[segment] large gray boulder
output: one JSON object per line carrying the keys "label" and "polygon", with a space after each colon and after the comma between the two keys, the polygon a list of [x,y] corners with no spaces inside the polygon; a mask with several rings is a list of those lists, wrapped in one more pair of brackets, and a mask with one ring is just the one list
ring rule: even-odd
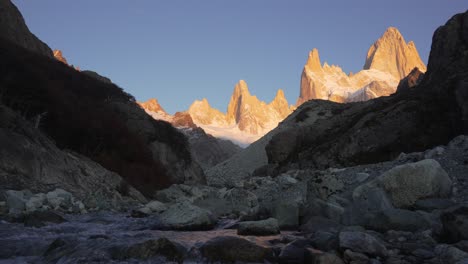
{"label": "large gray boulder", "polygon": [[160,215],[160,219],[163,225],[170,229],[177,230],[184,230],[188,231],[197,230],[208,230],[213,228],[216,223],[216,221],[211,212],[191,204],[188,202],[181,202],[183,203],[178,203],[171,206],[165,211]]}
{"label": "large gray boulder", "polygon": [[400,208],[404,208],[412,206],[420,199],[429,198],[444,198],[449,196],[451,192],[452,181],[438,162],[432,159],[428,159],[413,163],[406,164],[394,167],[379,177],[379,184],[388,194],[394,206]]}
{"label": "large gray boulder", "polygon": [[275,235],[280,233],[279,225],[277,220],[273,218],[269,218],[269,219],[257,221],[250,221],[240,222],[238,227],[237,234],[240,235],[247,235],[262,236]]}

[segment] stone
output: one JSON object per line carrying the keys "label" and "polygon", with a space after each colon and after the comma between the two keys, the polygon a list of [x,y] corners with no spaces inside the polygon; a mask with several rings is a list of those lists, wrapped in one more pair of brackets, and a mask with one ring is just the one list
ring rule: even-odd
{"label": "stone", "polygon": [[34,212],[26,213],[23,217],[23,222],[25,226],[32,227],[40,227],[45,226],[49,223],[59,224],[60,223],[66,222],[66,220],[59,214],[52,211],[32,211]]}
{"label": "stone", "polygon": [[345,249],[349,249],[355,252],[368,254],[374,256],[379,256],[384,257],[388,255],[387,249],[383,241],[376,237],[364,232],[350,231],[343,231],[345,232],[340,232],[339,237],[339,244],[341,248]]}
{"label": "stone", "polygon": [[25,196],[23,192],[21,191],[9,190],[5,192],[6,199],[6,203],[10,214],[15,214],[23,212],[25,209]]}
{"label": "stone", "polygon": [[274,218],[278,220],[278,222],[280,229],[289,229],[294,230],[295,228],[296,230],[299,225],[299,217],[300,209],[298,204],[296,204],[278,203],[274,211]]}
{"label": "stone", "polygon": [[339,242],[338,233],[326,231],[318,231],[308,236],[307,236],[311,245],[316,248],[323,251],[338,250],[339,248]]}
{"label": "stone", "polygon": [[309,199],[307,202],[306,207],[304,211],[304,219],[306,220],[311,217],[316,216],[327,218],[337,222],[341,222],[343,215],[345,211],[343,207],[333,202],[324,201],[320,199]]}
{"label": "stone", "polygon": [[317,250],[309,249],[309,247],[306,251],[305,260],[304,264],[305,263],[324,264],[344,264],[343,260],[341,258],[334,254],[326,252],[321,252]]}
{"label": "stone", "polygon": [[413,206],[415,210],[422,210],[426,211],[441,210],[446,209],[455,205],[455,203],[449,199],[448,199],[428,198],[430,199],[422,199],[415,202],[414,206]]}
{"label": "stone", "polygon": [[237,234],[240,235],[244,235],[265,236],[279,234],[280,232],[279,226],[277,220],[273,218],[269,218],[269,219],[257,221],[250,221],[240,222],[238,226]]}
{"label": "stone", "polygon": [[374,230],[381,231],[393,230],[414,231],[430,229],[432,228],[431,222],[423,215],[417,212],[401,209],[387,209],[367,216],[366,227]]}
{"label": "stone", "polygon": [[348,249],[346,249],[343,254],[344,256],[344,260],[351,263],[368,263],[369,261],[369,257],[362,253],[354,252]]}
{"label": "stone", "polygon": [[327,232],[338,233],[343,227],[342,225],[337,222],[327,218],[321,217],[311,217],[307,222],[300,227],[300,231],[304,233],[314,233],[318,231],[323,231]]}
{"label": "stone", "polygon": [[398,84],[396,92],[398,93],[404,91],[408,90],[419,84],[422,80],[424,76],[424,72],[420,71],[418,67],[415,67],[407,76],[400,80],[399,84]]}
{"label": "stone", "polygon": [[67,210],[72,207],[73,201],[73,196],[71,193],[59,188],[47,193],[46,196],[48,204],[55,210],[57,210],[62,209]]}
{"label": "stone", "polygon": [[428,198],[445,198],[449,196],[451,192],[452,182],[444,170],[437,161],[431,159],[427,159],[418,162],[401,165],[393,168],[383,174],[379,178],[379,184],[388,194],[394,206],[400,208],[406,208],[414,205],[417,200]]}
{"label": "stone", "polygon": [[2,201],[0,201],[0,216],[3,215],[9,214],[8,213],[8,208],[6,202]]}
{"label": "stone", "polygon": [[300,239],[289,243],[281,249],[281,251],[278,257],[278,262],[281,263],[304,263],[306,252],[306,248],[308,244],[308,241],[304,239]]}
{"label": "stone", "polygon": [[458,262],[468,258],[468,253],[461,250],[455,247],[448,245],[444,244],[440,244],[435,247],[434,251],[436,256],[436,260],[442,261],[444,263],[450,264],[454,264]]}
{"label": "stone", "polygon": [[468,205],[466,204],[455,206],[443,212],[440,217],[443,227],[443,235],[446,240],[452,242],[457,242],[461,240],[468,240]]}
{"label": "stone", "polygon": [[207,210],[198,207],[187,202],[183,202],[172,205],[165,211],[160,215],[160,221],[166,226],[171,229],[176,230],[192,231],[195,230],[208,230],[213,228],[216,222],[212,214]]}
{"label": "stone", "polygon": [[124,250],[120,249],[115,250],[112,255],[112,258],[117,260],[134,259],[146,260],[156,256],[163,256],[169,261],[173,261],[178,263],[182,262],[184,258],[185,252],[184,248],[180,245],[175,243],[164,237],[163,238],[155,239],[148,240],[144,242],[132,245]]}
{"label": "stone", "polygon": [[165,204],[158,201],[152,201],[148,203],[143,207],[146,208],[147,208],[149,213],[160,213],[164,212],[168,208]]}
{"label": "stone", "polygon": [[273,256],[273,252],[272,249],[263,247],[242,238],[230,236],[221,236],[210,239],[200,247],[200,251],[203,257],[212,262],[218,261],[222,263],[233,263],[237,261],[244,262],[258,262],[262,263],[266,260],[271,260]]}
{"label": "stone", "polygon": [[46,201],[46,195],[42,193],[39,193],[34,195],[26,201],[25,206],[26,212],[32,212],[37,210],[41,210],[44,205],[44,204]]}

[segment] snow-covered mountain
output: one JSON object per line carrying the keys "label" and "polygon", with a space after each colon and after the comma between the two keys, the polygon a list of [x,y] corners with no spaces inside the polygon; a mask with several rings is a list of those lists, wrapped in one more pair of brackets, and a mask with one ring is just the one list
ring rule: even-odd
{"label": "snow-covered mountain", "polygon": [[178,112],[173,116],[167,113],[161,106],[156,99],[151,99],[146,102],[140,104],[153,118],[167,121],[178,127],[184,127],[179,124],[177,116],[181,116],[182,114],[189,115],[195,125],[203,129],[206,133],[218,138],[230,140],[239,145],[244,147],[255,141],[274,128],[292,112],[293,107],[289,106],[282,90],[278,90],[274,99],[269,104],[260,100],[255,96],[250,94],[247,84],[244,80],[240,80],[235,86],[231,99],[228,105],[226,114],[210,106],[207,99],[195,100],[186,112]]}
{"label": "snow-covered mountain", "polygon": [[385,32],[369,49],[363,69],[355,74],[347,74],[338,66],[333,65],[329,66],[327,63],[321,64],[319,54],[317,49],[313,49],[310,53],[306,64],[304,67],[301,78],[300,95],[297,101],[297,105],[312,99],[320,99],[329,100],[337,102],[346,102],[363,101],[382,96],[386,96],[395,92],[400,80],[409,74],[413,68],[418,67],[422,72],[426,72],[426,67],[420,58],[414,43],[412,42],[406,43],[400,32],[395,27],[390,27]]}

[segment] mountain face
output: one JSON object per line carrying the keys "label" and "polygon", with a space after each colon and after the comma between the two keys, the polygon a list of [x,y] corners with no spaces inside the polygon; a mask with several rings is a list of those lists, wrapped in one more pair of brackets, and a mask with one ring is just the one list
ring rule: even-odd
{"label": "mountain face", "polygon": [[[468,133],[468,52],[468,23],[468,12],[455,16],[434,33],[427,71],[417,85],[410,89],[404,89],[390,96],[353,104],[340,104],[328,101],[314,100],[303,103],[276,128],[259,140],[231,158],[207,171],[207,182],[212,185],[235,185],[239,179],[247,178],[257,174],[274,176],[292,169],[314,169],[337,168],[362,164],[369,164],[394,159],[401,154],[424,150],[439,145],[445,144],[458,135]],[[311,63],[311,69],[320,70],[318,63]]]}
{"label": "mountain face", "polygon": [[52,58],[53,56],[52,50],[43,42],[30,32],[27,26],[23,17],[15,5],[9,0],[0,0],[0,36],[20,46],[29,50],[48,57]]}
{"label": "mountain face", "polygon": [[[1,67],[0,82],[1,104],[22,116],[28,122],[32,122],[38,133],[42,132],[54,142],[59,149],[68,149],[92,160],[107,170],[115,172],[124,179],[124,183],[129,184],[150,197],[155,190],[175,183],[205,183],[203,170],[192,158],[187,140],[184,135],[165,122],[156,121],[144,112],[135,102],[134,98],[112,83],[103,82],[75,70],[59,61],[46,58],[6,40],[0,42]],[[15,154],[3,152],[0,156],[0,164],[8,164],[0,169],[6,173],[1,175],[7,181],[18,176],[4,159]],[[84,177],[87,172],[63,167],[55,173],[79,172]],[[40,171],[33,170],[31,177],[41,177]],[[15,189],[28,188],[19,181]],[[58,178],[75,177],[72,175],[59,175]],[[49,78],[53,75],[53,81]],[[26,143],[23,147],[28,148]]]}
{"label": "mountain face", "polygon": [[386,31],[381,38],[380,38],[369,48],[363,69],[366,70],[373,69],[388,72],[397,79],[400,80],[405,77],[416,67],[422,72],[426,72],[426,67],[420,58],[415,45],[413,41],[406,43],[400,32],[395,27],[389,27]]}
{"label": "mountain face", "polygon": [[188,111],[196,124],[204,129],[207,133],[220,138],[227,139],[244,146],[249,144],[256,140],[278,125],[284,118],[292,112],[293,108],[289,106],[282,90],[278,90],[276,96],[272,102],[268,103],[261,101],[255,96],[250,94],[247,84],[243,79],[236,84],[225,114],[211,107],[206,99],[202,101],[195,101],[190,107]]}
{"label": "mountain face", "polygon": [[298,106],[307,101],[313,99],[320,99],[343,103],[348,102],[363,101],[382,96],[386,96],[394,93],[400,80],[410,73],[413,68],[417,67],[423,72],[427,69],[419,57],[417,50],[413,42],[406,43],[403,37],[397,29],[391,27],[369,48],[364,69],[355,74],[347,74],[338,66],[333,65],[329,66],[327,63],[321,64],[320,57],[317,49],[313,49],[310,53],[306,64],[304,67],[301,78],[300,95],[297,102]]}

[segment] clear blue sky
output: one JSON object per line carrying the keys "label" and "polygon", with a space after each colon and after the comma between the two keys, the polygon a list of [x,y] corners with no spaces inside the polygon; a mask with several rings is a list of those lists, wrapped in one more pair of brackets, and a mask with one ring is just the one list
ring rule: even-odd
{"label": "clear blue sky", "polygon": [[314,47],[318,48],[322,61],[339,65],[347,72],[360,70],[363,66],[367,49],[389,26],[395,26],[400,30],[407,41],[411,40],[415,42],[423,61],[427,62],[433,31],[456,13],[463,12],[468,8],[467,2],[463,0],[363,1],[249,0],[224,1],[216,0],[141,0],[137,1],[123,0],[13,0],[23,14],[30,30],[54,49],[61,49],[69,62],[84,69],[94,70],[110,78],[139,100],[156,97],[169,113],[187,109],[194,100],[206,97],[212,105],[224,112],[236,82],[241,79],[246,80],[252,93],[266,101],[272,100],[278,87],[284,89],[289,103],[295,103],[299,93],[300,75],[309,51]]}

